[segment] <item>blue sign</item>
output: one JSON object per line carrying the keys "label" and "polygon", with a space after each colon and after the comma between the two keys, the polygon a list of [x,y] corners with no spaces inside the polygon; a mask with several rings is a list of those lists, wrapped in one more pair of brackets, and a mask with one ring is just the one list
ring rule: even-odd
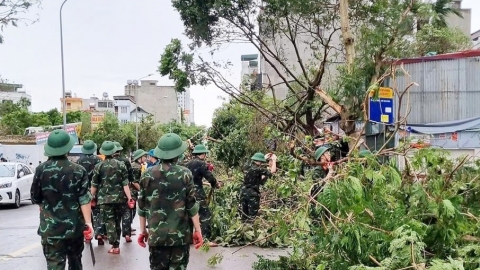
{"label": "blue sign", "polygon": [[379,96],[378,99],[374,99],[372,94],[370,95],[369,102],[369,120],[373,122],[381,123],[391,125],[394,123],[394,109],[393,90],[388,88],[380,88]]}

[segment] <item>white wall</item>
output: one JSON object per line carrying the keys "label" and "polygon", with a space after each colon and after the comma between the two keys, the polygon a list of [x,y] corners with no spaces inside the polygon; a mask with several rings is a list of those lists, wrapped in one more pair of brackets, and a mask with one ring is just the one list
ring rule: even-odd
{"label": "white wall", "polygon": [[[0,92],[0,102],[2,102],[5,100],[9,100],[16,104],[18,102],[23,98],[29,99],[31,103],[32,100],[30,95],[24,92]],[[27,110],[31,112],[31,106],[29,106]]]}

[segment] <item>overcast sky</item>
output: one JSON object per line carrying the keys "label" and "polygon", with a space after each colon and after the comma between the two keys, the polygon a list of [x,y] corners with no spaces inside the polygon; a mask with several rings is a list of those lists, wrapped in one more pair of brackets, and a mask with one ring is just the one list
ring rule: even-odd
{"label": "overcast sky", "polygon": [[[158,80],[160,85],[174,85],[166,78],[161,76],[156,72],[161,53],[172,38],[181,38],[187,42],[183,34],[183,25],[178,14],[171,6],[171,0],[70,0],[64,5],[63,16],[64,49],[66,88],[79,97],[87,98],[93,95],[100,97],[103,92],[109,93],[110,97],[124,94],[123,88],[128,79],[137,79],[154,72],[156,74],[148,79]],[[43,111],[60,106],[60,98],[62,94],[61,75],[59,17],[59,9],[63,0],[44,0],[40,10],[35,10],[31,15],[38,15],[39,22],[27,26],[20,24],[18,28],[10,27],[3,31],[4,44],[0,46],[0,76],[12,82],[23,84],[26,91],[32,95],[32,106],[34,111]],[[195,101],[195,122],[200,125],[210,125],[213,112],[224,102],[218,96],[227,97],[224,93],[213,86],[205,87],[192,87],[191,96]],[[233,62],[234,66],[226,75],[237,86],[240,81],[240,55],[244,54],[257,53],[252,45],[231,45],[215,57]],[[472,8],[472,31],[480,30],[480,0],[463,0],[463,8]]]}

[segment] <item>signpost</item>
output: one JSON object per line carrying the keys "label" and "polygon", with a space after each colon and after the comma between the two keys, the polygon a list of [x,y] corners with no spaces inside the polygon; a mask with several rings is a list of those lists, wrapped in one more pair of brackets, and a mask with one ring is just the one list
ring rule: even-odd
{"label": "signpost", "polygon": [[96,128],[102,121],[103,123],[103,121],[105,117],[105,112],[91,112],[91,126],[92,130]]}
{"label": "signpost", "polygon": [[[40,133],[37,133],[35,134],[36,142],[37,145],[42,145],[46,143],[50,132],[44,132]],[[76,140],[78,144],[78,138],[75,126],[68,126],[67,124],[66,132]]]}
{"label": "signpost", "polygon": [[392,125],[394,122],[394,93],[392,88],[380,87],[378,95],[378,99],[374,99],[374,92],[372,91],[368,94],[370,95],[369,102],[369,119],[371,122],[384,123],[382,124]]}

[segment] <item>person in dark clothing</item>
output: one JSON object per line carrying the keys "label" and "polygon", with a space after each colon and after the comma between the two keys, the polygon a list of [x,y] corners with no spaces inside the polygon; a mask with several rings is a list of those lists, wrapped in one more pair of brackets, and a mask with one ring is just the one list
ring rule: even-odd
{"label": "person in dark clothing", "polygon": [[[97,146],[92,140],[88,140],[83,143],[81,150],[84,155],[75,162],[85,168],[88,174],[88,180],[89,178],[88,186],[89,191],[91,187],[91,183],[95,167],[97,164],[103,162],[96,154]],[[98,245],[105,245],[103,239],[106,234],[106,230],[105,226],[102,221],[100,207],[95,204],[96,198],[91,201],[93,202],[91,206],[92,210],[93,224],[94,225],[95,237],[98,241]]]}
{"label": "person in dark clothing", "polygon": [[[200,206],[199,211],[200,221],[202,234],[206,239],[210,240],[211,234],[211,220],[212,216],[208,204],[207,197],[203,188],[203,179],[206,179],[210,184],[212,189],[218,188],[220,187],[219,183],[208,168],[206,161],[205,163],[206,156],[209,152],[204,145],[196,145],[192,153],[195,157],[185,165],[192,172],[195,189],[195,196]],[[210,245],[215,246],[215,244],[213,243]]]}
{"label": "person in dark clothing", "polygon": [[[117,150],[113,156],[117,160],[124,163],[127,169],[127,173],[129,185],[129,188],[132,194],[133,199],[138,186],[139,189],[138,183],[135,187],[134,181],[135,181],[132,167],[131,163],[126,157],[122,155],[123,148],[120,143],[115,141],[114,144]],[[133,217],[131,208],[126,207],[124,210],[125,211],[122,217],[122,236],[126,238],[126,242],[132,242],[131,238],[132,232],[132,228],[131,226]]]}
{"label": "person in dark clothing", "polygon": [[[266,156],[262,153],[259,152],[254,154],[251,158],[251,163],[246,165],[244,169],[244,181],[240,196],[242,209],[241,210],[241,216],[243,221],[252,221],[258,213],[260,206],[260,186],[265,184],[265,183],[276,171],[276,157],[273,153]],[[270,166],[269,170],[263,165],[267,162],[267,158],[271,160]]]}

